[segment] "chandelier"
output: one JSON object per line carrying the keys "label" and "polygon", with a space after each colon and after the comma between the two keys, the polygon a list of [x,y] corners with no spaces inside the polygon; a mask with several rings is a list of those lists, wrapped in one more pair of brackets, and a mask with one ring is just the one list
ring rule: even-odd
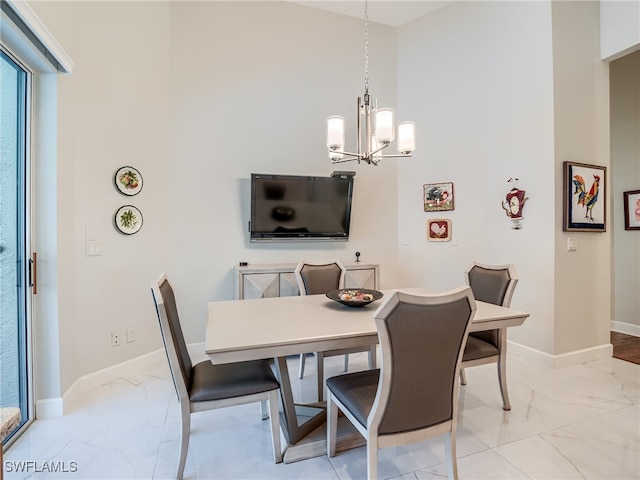
{"label": "chandelier", "polygon": [[[394,129],[394,111],[390,108],[377,108],[377,101],[369,96],[368,47],[368,0],[365,0],[364,21],[365,88],[363,97],[357,97],[357,152],[350,152],[345,150],[345,139],[344,116],[331,116],[327,118],[327,143],[329,158],[334,163],[354,161],[377,165],[382,158],[401,157],[410,157],[415,148],[415,123],[411,121],[401,122]],[[398,153],[392,154],[380,153],[394,142],[397,129],[397,139],[396,144]]]}

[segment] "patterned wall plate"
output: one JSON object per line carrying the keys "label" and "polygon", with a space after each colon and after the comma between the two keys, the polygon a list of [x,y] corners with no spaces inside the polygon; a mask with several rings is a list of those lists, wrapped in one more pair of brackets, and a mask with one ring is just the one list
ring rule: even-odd
{"label": "patterned wall plate", "polygon": [[117,230],[126,235],[131,235],[137,233],[141,228],[143,224],[143,217],[140,211],[135,207],[131,205],[126,205],[119,208],[114,215],[114,225]]}
{"label": "patterned wall plate", "polygon": [[141,190],[143,186],[143,178],[138,170],[130,166],[123,166],[116,171],[114,175],[114,183],[117,189],[124,195],[131,196],[138,194]]}

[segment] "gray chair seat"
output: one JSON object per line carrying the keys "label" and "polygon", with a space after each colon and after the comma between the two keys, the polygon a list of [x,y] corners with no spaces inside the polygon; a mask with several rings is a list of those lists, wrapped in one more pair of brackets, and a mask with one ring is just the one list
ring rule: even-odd
{"label": "gray chair seat", "polygon": [[476,337],[469,335],[463,356],[463,362],[495,356],[500,354],[500,350],[494,345]]}
{"label": "gray chair seat", "polygon": [[362,426],[366,427],[367,423],[367,419],[371,411],[378,388],[379,381],[380,369],[373,369],[364,371],[350,373],[328,378],[326,382],[327,387],[340,402],[349,410]]}
{"label": "gray chair seat", "polygon": [[189,389],[189,401],[194,402],[209,401],[239,397],[279,389],[279,383],[269,365],[268,361],[257,361],[215,365],[208,361],[203,361],[193,367],[192,383]]}

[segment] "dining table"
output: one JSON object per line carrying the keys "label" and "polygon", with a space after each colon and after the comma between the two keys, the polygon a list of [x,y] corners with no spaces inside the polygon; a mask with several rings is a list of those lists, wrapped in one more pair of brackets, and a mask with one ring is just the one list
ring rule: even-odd
{"label": "dining table", "polygon": [[[321,402],[306,404],[295,403],[287,362],[287,356],[372,345],[379,342],[374,318],[376,310],[395,290],[382,290],[383,299],[355,309],[330,299],[325,295],[290,296],[254,299],[214,301],[208,303],[208,315],[205,337],[205,353],[213,364],[220,364],[262,359],[273,359],[276,373],[281,386],[281,412],[282,428],[287,444],[283,462],[288,463],[326,454],[326,438],[323,430],[326,420],[326,405]],[[469,331],[501,329],[522,325],[529,313],[476,300],[477,309]],[[342,450],[364,444],[364,439],[344,421],[345,427],[339,426],[337,450]],[[401,288],[403,292],[422,294],[431,293],[423,288]]]}

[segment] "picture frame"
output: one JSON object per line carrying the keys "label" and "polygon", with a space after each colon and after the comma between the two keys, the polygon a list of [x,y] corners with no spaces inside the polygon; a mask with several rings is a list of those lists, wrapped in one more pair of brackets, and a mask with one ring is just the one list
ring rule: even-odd
{"label": "picture frame", "polygon": [[424,184],[423,190],[424,212],[443,211],[454,210],[454,186],[453,182],[443,182],[441,183],[432,183]]}
{"label": "picture frame", "polygon": [[640,230],[640,190],[629,191],[623,192],[624,201],[625,230]]}
{"label": "picture frame", "polygon": [[607,196],[606,167],[602,166],[564,161],[563,166],[563,231],[606,232],[606,202]]}
{"label": "picture frame", "polygon": [[124,195],[131,196],[137,195],[142,190],[143,184],[143,179],[141,174],[136,168],[129,166],[122,166],[115,171],[113,181],[114,181],[114,185],[118,191]]}
{"label": "picture frame", "polygon": [[113,220],[115,228],[121,233],[125,235],[132,235],[137,233],[142,228],[143,222],[143,216],[139,209],[131,205],[124,205],[115,212]]}
{"label": "picture frame", "polygon": [[451,225],[451,220],[449,219],[437,218],[439,219],[431,219],[427,220],[427,237],[428,241],[441,242],[447,242],[451,240],[451,234],[452,230]]}

